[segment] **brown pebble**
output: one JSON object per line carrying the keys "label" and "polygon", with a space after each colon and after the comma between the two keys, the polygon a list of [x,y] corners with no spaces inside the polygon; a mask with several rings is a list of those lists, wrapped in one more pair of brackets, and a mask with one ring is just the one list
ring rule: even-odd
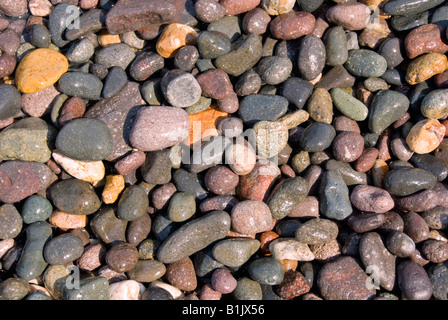
{"label": "brown pebble", "polygon": [[219,69],[211,69],[200,74],[196,79],[201,87],[203,96],[218,100],[224,99],[233,91],[233,87],[229,77],[225,72]]}
{"label": "brown pebble", "polygon": [[403,215],[404,227],[404,231],[415,243],[419,243],[423,241],[428,239],[429,233],[429,228],[425,220],[417,213],[411,211]]}
{"label": "brown pebble", "polygon": [[306,218],[319,217],[319,203],[318,199],[314,196],[308,196],[303,200],[289,212],[288,217],[299,218]]}
{"label": "brown pebble", "polygon": [[361,156],[364,149],[364,140],[363,136],[358,133],[351,131],[345,131],[338,134],[333,141],[333,153],[336,160],[347,162],[352,162],[356,160]]}
{"label": "brown pebble", "polygon": [[99,242],[99,243],[88,245],[84,250],[84,252],[77,262],[77,265],[80,269],[88,271],[92,271],[100,267],[104,262],[105,257],[107,251],[103,243]]}
{"label": "brown pebble", "polygon": [[17,62],[16,58],[13,56],[7,54],[3,54],[0,58],[0,78],[3,78],[9,76],[14,72]]}
{"label": "brown pebble", "polygon": [[231,219],[232,227],[233,231],[244,234],[250,234],[263,232],[271,229],[272,221],[272,215],[270,210],[267,204],[261,201],[255,200],[244,200],[235,205],[232,210],[231,215]]}
{"label": "brown pebble", "polygon": [[237,282],[229,270],[221,268],[214,270],[211,277],[211,285],[214,290],[223,294],[228,294],[234,291],[237,285]]}
{"label": "brown pebble", "polygon": [[431,239],[427,239],[423,244],[422,248],[422,252],[426,258],[430,261],[434,263],[441,263],[447,260],[448,260],[448,243],[447,243],[443,241]]}
{"label": "brown pebble", "polygon": [[208,198],[201,202],[200,207],[201,212],[216,211],[216,210],[225,211],[231,211],[234,206],[239,202],[238,199],[233,196],[227,195],[222,195],[220,196],[216,196]]}
{"label": "brown pebble", "polygon": [[270,24],[270,30],[273,36],[278,39],[285,40],[293,40],[309,34],[314,30],[315,26],[315,17],[311,13],[298,11],[290,11],[290,12],[282,14],[273,19]]}
{"label": "brown pebble", "polygon": [[271,242],[279,237],[279,236],[280,235],[273,231],[268,231],[261,233],[261,234],[259,238],[260,244],[260,249],[262,253],[266,256],[270,256],[271,254],[269,250],[269,245]]}
{"label": "brown pebble", "polygon": [[282,282],[277,286],[275,290],[278,295],[283,299],[288,300],[298,297],[309,292],[311,288],[307,280],[303,274],[298,271],[291,271],[286,273]]}
{"label": "brown pebble", "polygon": [[360,134],[361,133],[360,128],[357,122],[345,116],[339,116],[334,119],[333,125],[337,133],[343,132],[344,131],[348,131],[355,132]]}
{"label": "brown pebble", "polygon": [[369,21],[370,15],[370,11],[369,7],[362,3],[356,2],[350,2],[346,3],[343,3],[332,6],[326,11],[326,16],[329,22],[343,27],[349,30],[360,30],[364,29]]}
{"label": "brown pebble", "polygon": [[404,42],[405,49],[409,58],[412,59],[420,55],[427,53],[440,53],[442,54],[448,51],[448,44],[442,38],[442,34],[445,29],[441,26],[433,24],[425,24],[414,29],[410,32],[407,35]]}
{"label": "brown pebble", "polygon": [[36,93],[28,94],[22,94],[22,108],[24,112],[33,117],[41,117],[46,114],[50,113],[52,108],[52,103],[54,100],[60,93],[53,85],[49,87]]}
{"label": "brown pebble", "polygon": [[217,195],[222,195],[229,194],[238,184],[239,180],[239,176],[227,167],[222,165],[218,165],[208,169],[204,177],[204,182],[207,189]]}
{"label": "brown pebble", "polygon": [[132,245],[128,243],[119,243],[111,248],[106,255],[106,262],[109,267],[116,272],[120,273],[129,271],[133,269],[136,265],[138,261],[138,250]]}
{"label": "brown pebble", "polygon": [[261,8],[255,8],[245,14],[242,20],[242,27],[246,34],[252,33],[260,35],[266,33],[267,28],[271,20],[270,15],[266,11]]}
{"label": "brown pebble", "polygon": [[220,3],[226,10],[226,15],[238,15],[242,13],[244,13],[253,9],[259,5],[261,1],[262,0],[247,0],[243,1],[237,0],[221,0]]}
{"label": "brown pebble", "polygon": [[192,260],[188,257],[182,259],[170,264],[167,266],[165,275],[169,283],[174,286],[181,290],[189,292],[195,290],[197,286],[197,282],[196,275],[194,267]]}
{"label": "brown pebble", "polygon": [[170,199],[177,191],[177,189],[174,184],[170,182],[159,187],[153,192],[151,197],[152,201],[153,206],[154,205],[155,209],[160,210],[164,208],[168,205]]}
{"label": "brown pebble", "polygon": [[70,97],[64,104],[60,112],[59,118],[58,120],[59,124],[61,127],[65,124],[71,120],[79,118],[82,118],[86,110],[86,103],[81,98],[77,97]]}
{"label": "brown pebble", "polygon": [[356,161],[354,165],[355,170],[359,172],[367,172],[372,168],[375,163],[375,162],[378,157],[379,153],[378,149],[374,148],[369,148],[364,150],[362,154]]}
{"label": "brown pebble", "polygon": [[118,173],[122,175],[126,175],[136,171],[145,161],[146,159],[146,154],[142,151],[135,151],[126,156],[120,160],[116,162],[114,166]]}
{"label": "brown pebble", "polygon": [[351,204],[359,210],[364,212],[385,213],[393,209],[395,205],[394,201],[392,197],[386,190],[376,187],[368,185],[357,185],[352,191],[350,196]]}
{"label": "brown pebble", "polygon": [[217,105],[219,110],[226,113],[232,114],[238,111],[239,107],[239,100],[237,94],[233,91],[231,91],[227,97],[218,101]]}
{"label": "brown pebble", "polygon": [[221,300],[222,295],[220,292],[216,291],[212,288],[211,284],[210,284],[207,283],[202,286],[201,291],[199,297],[200,300]]}

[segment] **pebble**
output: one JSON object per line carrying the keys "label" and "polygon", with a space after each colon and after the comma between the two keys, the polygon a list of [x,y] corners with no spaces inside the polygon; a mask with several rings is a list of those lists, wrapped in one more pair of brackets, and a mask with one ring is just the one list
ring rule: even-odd
{"label": "pebble", "polygon": [[197,49],[202,58],[207,59],[215,59],[221,56],[230,52],[231,50],[231,43],[230,39],[227,34],[217,31],[204,31],[199,34],[198,38]]}
{"label": "pebble", "polygon": [[395,205],[394,201],[390,194],[385,190],[377,187],[365,185],[358,185],[351,191],[350,199],[353,205],[359,210],[365,212],[385,213],[393,209]]}
{"label": "pebble", "polygon": [[247,277],[242,277],[237,279],[237,285],[235,289],[232,293],[233,298],[236,300],[261,300],[263,296],[261,285],[257,282]]}
{"label": "pebble", "polygon": [[[345,256],[336,259],[334,262],[326,263],[318,273],[317,281],[317,285],[323,298],[327,300],[365,300],[373,298],[375,294],[375,289],[373,288],[369,289],[365,284],[368,277],[367,275],[353,258],[349,256]],[[350,278],[351,280],[349,284],[344,280]]]}
{"label": "pebble", "polygon": [[74,119],[63,127],[59,132],[56,138],[56,149],[64,155],[74,160],[89,161],[100,161],[106,159],[112,151],[113,147],[113,143],[109,128],[107,126],[102,120],[94,119]]}
{"label": "pebble", "polygon": [[47,266],[47,263],[44,258],[43,253],[45,244],[50,238],[52,234],[51,226],[47,222],[41,221],[29,225],[26,229],[26,241],[15,269],[18,276],[28,281],[39,277],[44,271]]}
{"label": "pebble", "polygon": [[336,160],[341,161],[347,162],[351,162],[355,161],[361,156],[364,149],[364,138],[359,134],[355,132],[349,131],[344,131],[338,134],[337,134],[333,141],[333,153]]}
{"label": "pebble", "polygon": [[353,215],[348,218],[347,223],[350,227],[354,231],[358,233],[363,233],[371,231],[383,226],[387,220],[387,215],[380,213],[367,212],[367,213],[363,212],[361,214]]}
{"label": "pebble", "polygon": [[255,124],[253,128],[256,140],[257,152],[260,157],[264,157],[268,158],[276,156],[287,145],[288,139],[288,129],[284,123],[280,122],[260,121]]}
{"label": "pebble", "polygon": [[257,67],[257,71],[262,81],[270,85],[277,85],[285,81],[290,75],[292,71],[293,67],[292,63],[290,59],[276,56],[272,56],[270,57],[263,57],[258,63]]}
{"label": "pebble", "polygon": [[[185,224],[169,236],[160,246],[157,254],[158,260],[164,263],[171,263],[186,257],[204,248],[211,243],[226,236],[230,228],[231,221],[229,215],[223,211],[214,211],[199,218],[193,220]],[[204,232],[208,236],[204,238]]]}
{"label": "pebble", "polygon": [[368,115],[368,109],[364,103],[354,97],[343,90],[339,88],[333,88],[330,92],[333,102],[334,106],[345,116],[353,120],[358,121],[362,121],[366,119]]}
{"label": "pebble", "polygon": [[77,266],[83,270],[92,271],[98,268],[103,264],[107,251],[105,245],[101,243],[95,244],[90,244],[86,246],[82,255],[77,261]]}
{"label": "pebble", "polygon": [[260,59],[262,55],[262,42],[260,36],[254,34],[250,34],[246,36],[242,36],[239,40],[238,43],[234,45],[235,49],[223,55],[218,57],[215,61],[216,67],[224,71],[228,74],[234,76],[239,76],[250,69],[255,66]]}
{"label": "pebble", "polygon": [[228,267],[239,267],[246,263],[250,258],[260,247],[260,243],[257,239],[243,238],[231,238],[229,239],[225,239],[218,242],[213,246],[212,251],[213,258],[217,261]]}
{"label": "pebble", "polygon": [[52,213],[53,207],[50,201],[44,197],[37,195],[33,195],[28,197],[23,204],[22,209],[20,213],[24,223],[29,224],[40,221],[44,221],[48,219]]}
{"label": "pebble", "polygon": [[443,72],[447,69],[447,59],[445,55],[438,53],[427,53],[411,61],[407,68],[406,75],[406,80],[409,84],[414,85],[420,83],[429,79],[435,75],[439,74]]}
{"label": "pebble", "polygon": [[167,210],[169,219],[174,222],[182,222],[187,220],[193,216],[196,210],[196,205],[195,198],[192,194],[184,192],[180,192],[174,194],[171,198]]}
{"label": "pebble", "polygon": [[370,106],[369,113],[369,127],[372,132],[378,134],[382,133],[387,128],[404,115],[408,111],[410,104],[409,99],[404,94],[390,90],[380,90],[374,97]]}
{"label": "pebble", "polygon": [[12,301],[17,300],[21,300],[27,296],[31,289],[30,284],[26,280],[18,278],[9,278],[0,284],[0,296],[2,300],[8,300]]}
{"label": "pebble", "polygon": [[256,122],[263,121],[273,121],[277,120],[287,112],[288,106],[288,101],[285,97],[277,95],[256,94],[252,94],[243,98],[240,103],[239,110],[239,115],[241,119],[244,122],[254,125]]}
{"label": "pebble", "polygon": [[437,207],[431,209],[423,212],[422,216],[428,225],[430,229],[432,229],[441,230],[446,229],[446,223],[447,225],[446,219],[447,217],[445,208],[437,206]]}
{"label": "pebble", "polygon": [[406,52],[409,58],[412,59],[420,55],[428,53],[440,53],[442,54],[448,51],[448,45],[443,42],[442,38],[442,34],[443,28],[434,24],[427,24],[416,28],[413,30],[406,36],[404,44]]}
{"label": "pebble", "polygon": [[413,240],[405,233],[400,231],[392,231],[387,238],[386,243],[387,248],[391,253],[400,258],[405,258],[410,256],[415,250],[415,244]]}
{"label": "pebble", "polygon": [[271,20],[269,13],[261,8],[258,7],[251,10],[245,14],[242,20],[242,28],[244,32],[248,34],[251,33],[258,34],[260,35],[266,33],[268,27]]}
{"label": "pebble", "polygon": [[225,7],[218,3],[213,0],[200,0],[195,3],[194,8],[195,14],[198,19],[205,23],[209,23],[217,21],[225,16],[226,11]]}
{"label": "pebble", "polygon": [[409,15],[422,12],[430,9],[444,2],[439,0],[431,1],[425,1],[413,0],[409,1],[405,0],[398,0],[400,1],[395,1],[391,3],[386,4],[383,9],[384,9],[385,13],[392,15],[405,15],[403,14]]}
{"label": "pebble", "polygon": [[348,30],[361,30],[366,28],[368,22],[370,17],[370,8],[363,3],[353,3],[350,2],[338,4],[329,8],[326,13],[326,17],[328,21],[332,23],[343,27]]}
{"label": "pebble", "polygon": [[0,219],[1,223],[0,234],[0,238],[4,240],[7,239],[13,239],[18,236],[22,229],[23,224],[23,220],[20,214],[17,210],[15,206],[11,204],[3,204],[0,208]]}
{"label": "pebble", "polygon": [[121,43],[113,44],[99,50],[95,55],[95,63],[103,65],[107,69],[109,69],[116,66],[126,70],[127,68],[135,58],[136,54],[128,45]]}
{"label": "pebble", "polygon": [[440,263],[431,267],[428,271],[429,278],[433,288],[433,292],[432,293],[435,298],[439,300],[445,300],[446,298],[446,263]]}
{"label": "pebble", "polygon": [[265,257],[254,260],[250,263],[248,267],[248,272],[251,278],[261,284],[272,285],[277,285],[281,283],[284,279],[285,272],[281,263],[276,259],[272,257]]}
{"label": "pebble", "polygon": [[424,268],[415,262],[408,260],[400,263],[397,268],[398,285],[403,294],[407,299],[412,300],[427,300],[431,297],[433,290],[432,286],[427,273]]}
{"label": "pebble", "polygon": [[240,176],[246,175],[251,172],[254,168],[256,163],[256,152],[250,144],[244,142],[242,143],[237,142],[228,146],[225,151],[225,160],[228,164],[231,170],[236,174]]}
{"label": "pebble", "polygon": [[63,294],[63,300],[110,300],[109,285],[108,281],[105,277],[99,276],[89,278],[80,280],[79,287],[69,289],[68,287],[64,287]]}
{"label": "pebble", "polygon": [[307,244],[298,241],[294,238],[280,238],[272,240],[269,244],[268,249],[272,256],[279,260],[283,260],[306,261],[311,261],[315,259],[314,255]]}
{"label": "pebble", "polygon": [[195,45],[198,40],[198,34],[192,27],[185,25],[177,23],[172,23],[167,26],[163,31],[160,36],[157,42],[156,47],[157,53],[161,56],[165,58],[174,58],[177,50],[182,47],[188,45]]}
{"label": "pebble", "polygon": [[304,79],[310,81],[318,77],[324,69],[326,60],[326,54],[325,45],[323,41],[319,38],[313,35],[307,35],[302,39],[301,46],[298,57],[298,67],[301,74]]}
{"label": "pebble", "polygon": [[297,109],[302,109],[313,92],[313,86],[311,82],[302,79],[297,77],[290,77],[283,83],[282,90],[282,96],[286,98],[290,103],[294,104]]}
{"label": "pebble", "polygon": [[301,202],[308,194],[308,184],[306,180],[301,177],[296,177],[294,178],[290,178],[285,180],[274,189],[268,201],[268,205],[271,211],[273,218],[277,220],[281,219],[287,216],[295,206]]}
{"label": "pebble", "polygon": [[448,258],[448,244],[441,240],[429,239],[425,241],[424,242],[422,248],[422,252],[426,258],[430,261],[434,263],[440,263],[446,261]]}
{"label": "pebble", "polygon": [[146,213],[149,205],[149,200],[145,191],[144,188],[138,185],[133,185],[125,188],[122,194],[118,203],[117,212],[117,217],[125,221],[133,221],[142,216]]}
{"label": "pebble", "polygon": [[344,181],[339,173],[332,171],[326,171],[322,176],[319,188],[319,194],[321,199],[320,206],[321,213],[326,217],[330,219],[343,220],[349,216],[353,212],[349,197],[349,191]]}
{"label": "pebble", "polygon": [[297,39],[303,36],[310,34],[313,30],[315,26],[315,17],[311,14],[307,12],[297,11],[292,11],[279,15],[271,21],[270,26],[270,30],[273,37],[278,39],[285,40],[290,40]]}
{"label": "pebble", "polygon": [[[188,136],[189,124],[188,114],[180,108],[167,107],[163,106],[144,107],[138,111],[130,136],[131,145],[142,151],[151,151],[160,150],[175,145]],[[155,118],[157,118],[157,122],[153,122]]]}
{"label": "pebble", "polygon": [[302,149],[309,152],[316,152],[323,151],[330,147],[336,135],[336,131],[330,124],[322,122],[316,122],[311,124],[306,128],[303,131],[299,139],[299,143]]}
{"label": "pebble", "polygon": [[[67,72],[68,68],[68,61],[65,56],[58,52],[50,49],[41,48],[34,50],[25,56],[17,67],[15,74],[15,80],[17,84],[17,87],[21,92],[30,94],[38,92],[51,86],[57,82],[61,76]],[[51,64],[52,68],[49,67]]]}
{"label": "pebble", "polygon": [[425,220],[417,213],[411,211],[402,217],[404,222],[404,232],[417,244],[428,239],[429,228]]}
{"label": "pebble", "polygon": [[84,245],[82,241],[79,237],[72,234],[64,234],[51,239],[47,244],[46,242],[43,253],[45,261],[46,261],[51,265],[64,265],[74,261],[79,258],[80,258],[84,250]]}
{"label": "pebble", "polygon": [[406,142],[411,150],[418,154],[426,154],[436,150],[442,141],[445,134],[445,127],[441,125],[439,121],[435,119],[426,119],[418,122],[411,128],[406,138]]}
{"label": "pebble", "polygon": [[133,2],[131,6],[127,1],[120,1],[112,7],[112,9],[107,13],[105,24],[106,22],[107,30],[112,34],[122,34],[127,32],[136,30],[149,24],[158,24],[170,22],[174,19],[176,12],[175,6],[171,2],[161,3],[154,1],[139,1],[141,0]]}
{"label": "pebble", "polygon": [[270,15],[274,16],[279,15],[290,12],[293,8],[295,3],[293,2],[295,1],[287,0],[276,1],[268,0],[262,0],[261,3],[262,8]]}
{"label": "pebble", "polygon": [[363,235],[359,243],[359,247],[360,257],[362,262],[366,268],[370,266],[379,269],[379,274],[377,274],[380,286],[389,291],[393,289],[395,284],[395,273],[396,257],[387,250],[380,235],[375,232],[370,232]]}
{"label": "pebble", "polygon": [[100,181],[104,178],[105,174],[105,167],[102,161],[82,161],[74,160],[61,154],[55,150],[52,155],[53,158],[58,165],[74,178],[89,182],[90,183],[95,183]]}
{"label": "pebble", "polygon": [[58,182],[51,187],[50,192],[51,199],[55,207],[62,212],[74,214],[85,215],[94,213],[100,208],[101,202],[92,186],[87,182],[73,178]]}
{"label": "pebble", "polygon": [[327,219],[323,219],[316,218],[307,221],[298,227],[295,233],[295,237],[297,241],[311,245],[319,245],[331,242],[332,240],[336,239],[338,233],[338,229],[337,225],[332,221]]}
{"label": "pebble", "polygon": [[268,206],[264,202],[257,200],[245,200],[238,203],[232,208],[231,215],[231,227],[233,231],[243,234],[253,234],[262,232],[267,231],[271,228],[273,222],[271,212]]}
{"label": "pebble", "polygon": [[46,165],[34,162],[20,161],[8,161],[0,164],[0,178],[1,186],[0,201],[7,203],[14,203],[22,200],[36,193],[46,189],[54,180],[54,176],[50,169]]}
{"label": "pebble", "polygon": [[437,89],[439,90],[434,90],[427,94],[423,99],[421,103],[420,110],[422,114],[425,118],[432,119],[441,119],[445,118],[448,114],[447,105],[446,107],[445,97],[448,92],[446,89]]}
{"label": "pebble", "polygon": [[110,300],[140,300],[141,292],[142,292],[142,288],[141,284],[134,280],[125,280],[114,283],[110,284],[109,289],[110,296]]}

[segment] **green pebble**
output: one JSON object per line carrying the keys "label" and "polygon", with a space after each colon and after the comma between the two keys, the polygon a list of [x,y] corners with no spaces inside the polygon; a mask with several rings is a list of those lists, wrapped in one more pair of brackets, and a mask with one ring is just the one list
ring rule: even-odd
{"label": "green pebble", "polygon": [[110,300],[109,286],[108,278],[98,276],[90,278],[79,280],[79,288],[73,287],[75,288],[64,287],[63,294],[63,300]]}
{"label": "green pebble", "polygon": [[257,282],[246,277],[242,277],[237,280],[237,285],[234,291],[232,292],[232,296],[233,296],[235,300],[261,300],[263,297],[263,293],[261,287],[261,285]]}
{"label": "green pebble", "polygon": [[372,50],[362,49],[356,49],[354,50],[350,50],[347,60],[344,65],[347,70],[353,75],[359,77],[371,78],[376,77],[380,77],[386,72],[387,68],[387,63],[386,59],[379,54]]}
{"label": "green pebble", "polygon": [[14,205],[10,204],[3,204],[0,208],[0,239],[12,239],[19,235],[22,229],[23,222],[22,218]]}
{"label": "green pebble", "polygon": [[183,192],[179,192],[174,195],[171,199],[168,208],[168,216],[171,221],[176,222],[182,222],[187,220],[193,216],[196,211],[196,204],[195,197],[189,193]]}
{"label": "green pebble", "polygon": [[260,247],[260,243],[257,239],[236,238],[231,239],[225,239],[220,241],[213,246],[212,253],[215,260],[229,267],[239,267],[248,261],[253,254],[255,254]]}
{"label": "green pebble", "polygon": [[248,267],[248,271],[251,278],[261,284],[272,285],[277,285],[281,283],[284,277],[285,272],[283,267],[281,263],[276,259],[272,257],[264,257],[255,260],[250,263]]}
{"label": "green pebble", "polygon": [[344,115],[349,118],[356,121],[363,121],[367,118],[369,110],[366,105],[357,99],[340,88],[333,88],[330,93],[335,107]]}
{"label": "green pebble", "polygon": [[53,206],[49,200],[39,195],[32,195],[26,199],[22,207],[21,214],[24,223],[31,224],[35,222],[47,220],[50,216],[53,210]]}
{"label": "green pebble", "polygon": [[149,200],[144,188],[138,185],[131,185],[126,188],[122,194],[120,199],[118,203],[117,213],[117,217],[123,220],[128,221],[132,221],[144,215],[147,211],[149,204]]}

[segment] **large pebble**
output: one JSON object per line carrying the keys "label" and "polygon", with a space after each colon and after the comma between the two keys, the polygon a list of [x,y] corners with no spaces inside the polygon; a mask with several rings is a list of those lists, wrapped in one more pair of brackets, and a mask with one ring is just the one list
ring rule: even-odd
{"label": "large pebble", "polygon": [[357,121],[362,121],[366,119],[369,111],[365,104],[343,90],[339,88],[333,88],[330,92],[334,105],[342,114],[351,119]]}
{"label": "large pebble", "polygon": [[435,75],[439,74],[443,72],[447,69],[447,58],[445,55],[438,53],[427,53],[412,60],[408,66],[406,73],[406,81],[411,85],[415,85],[429,79]]}
{"label": "large pebble", "polygon": [[252,125],[259,121],[274,121],[278,119],[286,113],[288,108],[288,100],[281,96],[277,95],[255,94],[245,96],[242,100],[239,107],[239,114],[242,120],[247,123]]}
{"label": "large pebble", "polygon": [[138,111],[130,136],[131,145],[142,151],[151,151],[160,150],[175,145],[187,137],[189,133],[189,128],[190,122],[188,118],[188,114],[182,109],[178,108],[160,106],[144,107]]}
{"label": "large pebble", "polygon": [[301,177],[296,177],[285,180],[274,189],[268,201],[268,204],[272,214],[273,218],[278,220],[283,218],[287,216],[295,206],[301,202],[308,194],[308,184],[306,180]]}
{"label": "large pebble", "polygon": [[307,127],[300,136],[299,141],[301,148],[306,151],[311,152],[316,152],[323,151],[330,147],[336,135],[336,131],[330,124],[322,122],[315,122]]}
{"label": "large pebble", "polygon": [[79,258],[80,258],[84,250],[84,245],[82,241],[78,236],[71,234],[64,234],[51,239],[45,246],[43,252],[45,260],[51,265],[64,265],[74,261]]}
{"label": "large pebble", "polygon": [[370,106],[369,115],[369,128],[374,133],[379,134],[405,114],[408,110],[410,103],[408,98],[401,93],[390,90],[380,90],[375,96]]}
{"label": "large pebble", "polygon": [[20,201],[30,196],[47,188],[54,180],[55,176],[47,165],[34,162],[20,161],[8,161],[0,164],[0,200],[5,203],[12,203]]}
{"label": "large pebble", "polygon": [[230,229],[231,223],[230,215],[222,211],[214,211],[203,216],[203,217],[195,219],[183,225],[168,237],[160,246],[157,254],[158,260],[164,263],[171,263],[186,257],[201,250],[214,241],[224,238]]}
{"label": "large pebble", "polygon": [[350,199],[352,203],[358,210],[366,212],[386,213],[394,208],[395,204],[393,199],[387,191],[383,189],[372,186],[362,185],[358,185],[351,191]]}
{"label": "large pebble", "polygon": [[424,154],[429,153],[435,150],[439,146],[442,141],[445,134],[446,129],[438,120],[434,119],[425,119],[416,123],[410,130],[406,138],[406,142],[410,149],[416,153],[420,154]]}
{"label": "large pebble", "polygon": [[336,238],[338,234],[338,228],[336,224],[332,221],[328,219],[312,219],[304,223],[298,227],[294,235],[299,242],[308,244],[309,245],[317,245],[324,244],[330,242]]}
{"label": "large pebble", "polygon": [[427,273],[424,268],[415,262],[408,260],[400,263],[397,268],[398,284],[400,289],[405,297],[410,300],[428,300],[432,295],[433,289]]}
{"label": "large pebble", "polygon": [[231,212],[232,230],[242,234],[252,234],[267,231],[271,228],[273,222],[271,212],[268,206],[264,202],[255,200],[245,200],[240,202],[234,206]]}
{"label": "large pebble", "polygon": [[158,1],[142,1],[144,0],[135,1],[119,0],[108,13],[106,19],[106,24],[108,31],[112,34],[121,34],[139,29],[149,24],[158,24],[170,22],[175,18],[176,8],[171,2],[165,2],[161,3]]}
{"label": "large pebble", "polygon": [[50,194],[52,201],[56,208],[63,212],[80,215],[85,215],[94,213],[100,208],[101,202],[94,189],[88,182],[76,179],[68,179],[55,183],[50,190]]}
{"label": "large pebble", "polygon": [[260,243],[257,239],[243,238],[231,238],[229,239],[225,239],[218,242],[213,246],[212,252],[214,259],[228,267],[239,267],[246,263],[255,252],[257,252],[260,247]]}
{"label": "large pebble", "polygon": [[321,201],[320,206],[321,213],[326,217],[330,219],[343,220],[349,216],[353,212],[349,197],[349,191],[344,181],[339,173],[331,171],[326,171],[322,176],[319,189],[319,193]]}
{"label": "large pebble", "polygon": [[370,15],[370,10],[368,6],[363,3],[356,3],[349,2],[345,3],[338,4],[329,8],[326,13],[326,17],[328,21],[332,23],[343,27],[349,30],[360,30],[364,29],[369,21]]}
{"label": "large pebble", "polygon": [[234,44],[235,49],[226,54],[219,57],[215,60],[216,67],[224,71],[228,74],[234,76],[239,76],[253,67],[260,59],[262,55],[262,42],[259,35],[253,34],[249,34],[249,35],[241,37],[236,44]]}
{"label": "large pebble", "polygon": [[59,132],[56,138],[56,148],[64,155],[75,160],[88,161],[98,161],[106,159],[111,153],[113,149],[113,143],[110,131],[106,124],[102,120],[94,119],[75,119],[69,123],[66,124]]}
{"label": "large pebble", "polygon": [[421,103],[420,110],[422,114],[425,118],[432,119],[441,119],[445,118],[448,114],[448,108],[447,104],[448,90],[446,89],[437,89],[439,90],[434,90],[428,93],[423,99]]}
{"label": "large pebble", "polygon": [[42,48],[34,50],[25,56],[17,67],[15,74],[15,80],[18,88],[21,92],[30,94],[38,92],[51,86],[57,82],[63,74],[65,74],[68,70],[68,61],[66,57],[59,52],[49,49]]}
{"label": "large pebble", "polygon": [[[324,299],[331,300],[365,300],[373,298],[376,292],[374,288],[368,288],[366,285],[368,278],[367,274],[363,271],[354,258],[347,256],[336,259],[336,261],[325,264],[319,272],[317,280],[317,285]],[[346,279],[352,279],[348,283]]]}
{"label": "large pebble", "polygon": [[361,259],[365,267],[375,268],[379,270],[379,274],[375,274],[375,276],[379,277],[379,285],[387,290],[393,290],[395,283],[395,269],[396,257],[387,250],[379,234],[375,232],[370,232],[365,234],[364,234],[359,243],[359,250]]}
{"label": "large pebble", "polygon": [[271,21],[270,30],[273,36],[278,39],[285,40],[291,40],[299,38],[306,35],[311,34],[315,26],[316,19],[313,15],[307,12],[297,11],[290,11],[290,12],[281,14]]}

